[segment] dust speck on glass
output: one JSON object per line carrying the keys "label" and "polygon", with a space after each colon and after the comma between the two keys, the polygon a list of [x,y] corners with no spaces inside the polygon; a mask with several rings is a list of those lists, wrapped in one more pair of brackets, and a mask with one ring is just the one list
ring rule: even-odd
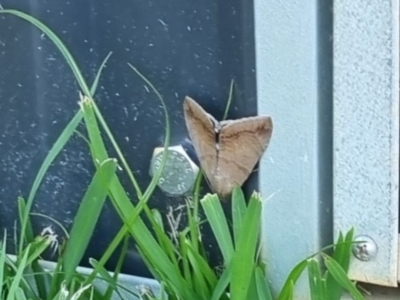
{"label": "dust speck on glass", "polygon": [[[103,73],[94,97],[128,162],[142,190],[150,183],[149,167],[154,149],[163,145],[165,127],[162,108],[157,97],[126,64],[131,63],[155,85],[163,97],[170,114],[172,138],[171,145],[183,145],[186,150],[191,147],[184,144],[188,137],[183,116],[183,101],[186,94],[196,99],[203,108],[218,120],[222,120],[231,80],[235,81],[235,95],[229,112],[228,120],[257,115],[254,48],[253,2],[240,0],[222,1],[209,0],[197,1],[178,0],[169,1],[135,0],[105,1],[1,0],[4,9],[16,9],[32,15],[50,27],[62,40],[70,50],[89,85],[93,82],[98,68],[109,52],[113,53]],[[45,35],[25,21],[9,15],[0,15],[0,178],[0,231],[6,228],[10,235],[9,251],[13,253],[12,236],[14,223],[17,218],[17,197],[26,197],[41,164],[57,138],[79,108],[79,87],[69,67],[57,49]],[[70,229],[77,209],[94,172],[93,164],[85,141],[76,134],[51,167],[40,188],[33,206],[33,212],[43,214],[57,220]],[[89,266],[89,257],[99,258],[120,228],[121,223],[111,204],[106,202],[88,249],[82,261],[82,266]],[[193,176],[164,176],[161,188],[157,188],[148,204],[166,215],[169,208],[185,204],[185,196],[169,196],[163,191],[178,192],[169,189],[178,183],[175,189],[185,190]],[[121,272],[143,276],[151,276],[137,254],[133,242]],[[65,234],[47,218],[31,217],[35,232],[40,233],[43,228],[52,226],[60,238]],[[167,166],[167,170],[189,170],[181,156],[172,151],[172,159]],[[202,238],[211,259],[218,263],[215,244],[209,233],[205,232]],[[121,182],[128,190],[130,199],[135,204],[138,200],[128,178],[121,171]],[[257,175],[255,171],[244,187],[250,192],[257,187]],[[113,256],[106,267],[113,269],[119,258]],[[205,183],[203,192],[209,191]]]}

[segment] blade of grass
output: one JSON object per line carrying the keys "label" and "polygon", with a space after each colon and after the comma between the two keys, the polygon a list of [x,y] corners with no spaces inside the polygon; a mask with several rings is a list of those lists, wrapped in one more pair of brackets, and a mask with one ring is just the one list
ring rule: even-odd
{"label": "blade of grass", "polygon": [[[160,179],[167,157],[167,151],[164,151],[162,158],[160,167],[154,176],[143,196],[134,177],[113,136],[100,112],[93,101],[93,108],[99,121],[106,133],[118,155],[118,157],[121,161],[130,179],[136,190],[138,196],[140,200],[133,213],[128,224],[132,224],[143,208],[145,209],[146,213],[149,217],[150,221],[152,221],[151,214],[146,204],[149,198],[156,187],[159,179]],[[148,84],[158,97],[165,111],[166,131],[166,136],[164,146],[166,148],[168,147],[170,138],[170,130],[168,113],[162,97],[155,88],[136,68],[129,64],[132,70]],[[96,145],[92,148],[97,152],[93,155],[98,159],[103,159],[108,156],[98,130],[89,130],[89,134],[93,133],[91,138],[96,140]],[[122,228],[125,233],[126,229]],[[120,198],[113,198],[117,200]],[[120,238],[121,234],[117,236]]]}
{"label": "blade of grass", "polygon": [[261,267],[257,266],[255,272],[255,278],[257,289],[258,295],[258,299],[267,300],[273,300],[271,292],[267,282],[267,279]]}
{"label": "blade of grass", "polygon": [[183,276],[190,286],[193,287],[194,283],[193,282],[192,273],[190,267],[190,262],[188,256],[189,248],[187,244],[187,241],[186,232],[180,232],[179,235],[179,246],[180,244],[179,252],[181,256],[180,262],[181,260],[182,270]]}
{"label": "blade of grass", "polygon": [[[168,110],[162,96],[151,82],[140,72],[132,64],[128,64],[131,69],[148,85],[149,85],[151,89],[157,96],[163,108],[164,112],[165,124],[166,128],[165,129],[165,134],[164,147],[166,150],[169,146],[171,135],[170,123],[169,118]],[[168,151],[164,151],[162,157],[159,169],[157,171],[154,175],[143,196],[143,199],[148,199],[156,188],[159,181],[162,175],[167,158]],[[139,212],[142,210],[142,206],[145,206],[146,201],[140,201],[136,208]],[[147,213],[151,215],[149,210]],[[123,159],[122,151],[121,156]],[[128,165],[125,166],[129,169]]]}
{"label": "blade of grass", "polygon": [[[72,135],[75,129],[81,121],[82,115],[78,113],[75,116],[65,128],[62,133],[57,140],[47,156],[40,169],[36,177],[34,182],[30,193],[28,199],[25,212],[23,218],[23,220],[21,232],[24,233],[25,232],[29,216],[29,213],[33,203],[33,200],[40,185],[47,171],[51,164],[61,151],[64,147]],[[21,252],[23,248],[23,239],[20,240],[19,251]]]}
{"label": "blade of grass", "polygon": [[228,99],[227,103],[223,117],[222,121],[223,119],[224,121],[227,117],[233,96],[234,81],[232,78],[230,85],[230,87]]}
{"label": "blade of grass", "polygon": [[[327,246],[321,249],[320,251],[313,254],[308,257],[297,264],[292,270],[288,276],[282,289],[277,299],[280,300],[284,300],[288,299],[288,295],[292,292],[290,290],[290,286],[296,283],[302,273],[307,266],[307,261],[313,257],[319,254],[323,253],[323,251],[325,251],[341,244],[344,244],[351,245],[355,243],[351,242],[343,242],[341,243]],[[327,291],[329,292],[329,290],[327,287]]]}
{"label": "blade of grass", "polygon": [[84,196],[74,220],[70,235],[70,239],[67,243],[65,251],[63,255],[64,259],[64,267],[66,284],[68,286],[75,272],[76,267],[78,266],[86,249],[94,230],[97,221],[107,195],[110,182],[114,175],[116,170],[116,161],[112,159],[108,159],[100,164]]}
{"label": "blade of grass", "polygon": [[57,296],[60,290],[60,288],[64,283],[65,285],[64,278],[64,273],[62,269],[63,267],[63,256],[59,256],[59,258],[57,262],[57,264],[53,272],[53,277],[51,281],[50,287],[47,298],[53,298]]}
{"label": "blade of grass", "polygon": [[18,300],[25,300],[27,299],[23,290],[19,287],[16,290],[15,295],[15,299]]}
{"label": "blade of grass", "polygon": [[0,245],[0,268],[0,298],[2,297],[4,282],[3,280],[4,278],[6,266],[5,262],[6,260],[6,248],[7,236],[7,232],[8,231],[4,230],[4,234],[2,243]]}
{"label": "blade of grass", "polygon": [[218,279],[215,273],[207,261],[206,258],[202,257],[192,246],[188,240],[186,240],[186,243],[188,247],[190,260],[197,263],[199,266],[199,270],[204,276],[208,283],[210,287],[214,287],[217,283]]}
{"label": "blade of grass", "polygon": [[[89,90],[88,86],[85,81],[81,72],[73,57],[65,45],[53,31],[44,24],[35,18],[29,15],[17,10],[0,9],[0,13],[9,14],[16,16],[30,23],[36,27],[49,37],[50,39],[59,50],[70,67],[79,85],[86,96],[90,97],[95,91],[102,71],[108,58],[110,57],[111,53],[106,57],[98,71],[91,89]],[[55,143],[42,164],[35,179],[28,197],[26,210],[23,219],[21,232],[25,233],[26,224],[28,219],[29,213],[32,206],[33,200],[47,170],[63,148],[77,127],[83,117],[80,110],[65,128]],[[20,239],[19,250],[21,253],[23,246],[23,239]]]}
{"label": "blade of grass", "polygon": [[[130,226],[130,224],[133,224],[137,217],[142,207],[147,208],[146,203],[149,197],[156,186],[158,180],[157,176],[160,177],[162,169],[160,167],[160,174],[153,177],[152,183],[151,183],[137,206],[127,220],[123,218],[124,224],[131,229],[136,228],[137,226]],[[128,205],[131,203],[126,203],[125,199],[129,201],[123,193],[123,189],[119,182],[120,181],[116,181],[116,187],[112,186],[111,193],[112,191],[112,199],[117,201],[122,199],[124,201],[123,205]],[[144,240],[138,241],[139,238],[145,237],[147,242],[155,240],[150,236],[148,236],[149,232],[145,232],[142,228],[142,230],[135,231],[140,234],[130,231],[138,242],[139,247]],[[150,259],[154,259],[152,260],[158,261],[158,264],[163,264],[168,262],[168,260],[160,260],[160,255],[155,256],[152,254],[150,255],[145,255]],[[153,250],[162,250],[158,247],[142,247],[142,251],[147,254],[152,253]],[[127,211],[120,208],[121,203],[115,203],[118,211],[122,215]],[[182,279],[179,274],[180,273],[175,273],[176,276],[173,276],[174,280],[182,281]],[[167,126],[166,140],[165,144],[167,144],[169,139],[169,126]],[[186,289],[182,289],[181,293],[183,292],[187,295],[191,295],[190,290]],[[172,272],[165,272],[165,275],[171,277]],[[117,235],[115,241],[123,237]],[[138,74],[144,79],[146,79],[139,72]],[[118,196],[113,195],[113,192],[117,192]],[[98,114],[96,115],[101,123],[100,118]],[[161,96],[157,93],[161,101],[162,100]],[[154,87],[148,82],[153,89]],[[171,266],[166,265],[169,269]],[[164,255],[164,253],[160,253],[158,254]],[[140,220],[139,223],[143,224]],[[151,252],[148,252],[150,248]],[[111,140],[109,133],[108,135]],[[166,157],[164,157],[165,162]],[[125,231],[127,229],[122,229]]]}
{"label": "blade of grass", "polygon": [[[113,279],[114,283],[118,281],[118,277],[122,269],[125,258],[129,248],[129,239],[130,239],[129,235],[126,235],[124,240],[116,266],[114,270]],[[114,288],[112,284],[110,284],[105,294],[105,299],[111,299],[112,295],[114,291],[118,292],[115,287]]]}
{"label": "blade of grass", "polygon": [[247,294],[245,299],[258,299],[258,294],[256,281],[255,276],[255,266],[256,268],[255,264],[252,269],[248,286],[247,290]]}
{"label": "blade of grass", "polygon": [[162,216],[159,210],[155,209],[151,209],[152,214],[153,218],[158,225],[160,229],[164,234],[165,230],[163,222]]}
{"label": "blade of grass", "polygon": [[228,265],[223,272],[219,279],[217,284],[214,289],[211,299],[212,300],[218,300],[225,299],[225,297],[229,299],[231,298],[226,296],[226,291],[230,282],[232,273],[232,263],[229,263]]}
{"label": "blade of grass", "polygon": [[17,10],[7,9],[1,9],[0,13],[11,14],[16,16],[30,23],[39,29],[46,34],[59,50],[66,60],[68,64],[71,68],[73,72],[75,77],[77,80],[80,87],[86,95],[90,95],[90,91],[73,57],[64,44],[54,32],[49,28],[37,19],[27,14]]}
{"label": "blade of grass", "polygon": [[[47,236],[37,236],[34,240],[34,241],[30,243],[30,249],[29,254],[27,260],[27,265],[31,265],[32,262],[38,260],[46,249],[51,245],[52,241],[51,237]],[[26,250],[27,249],[23,250],[26,251]]]}
{"label": "blade of grass", "polygon": [[216,194],[208,194],[200,201],[203,208],[205,214],[213,232],[223,256],[226,265],[230,262],[234,252],[234,249],[232,240],[227,221],[225,215],[218,197]]}
{"label": "blade of grass", "polygon": [[[177,242],[176,240],[175,233],[171,231],[170,235],[165,231],[163,222],[162,217],[159,211],[155,209],[151,210],[150,222],[152,225],[157,240],[161,247],[175,265],[178,270],[179,268],[179,264],[177,258],[178,251],[176,247]],[[184,256],[180,253],[181,258]],[[176,243],[174,244],[173,239]]]}
{"label": "blade of grass", "polygon": [[261,221],[261,207],[262,203],[259,194],[254,193],[251,198],[245,215],[243,220],[243,224],[239,234],[236,250],[233,257],[232,264],[232,273],[230,289],[232,299],[246,299],[250,285],[255,266],[255,261],[257,245]]}
{"label": "blade of grass", "polygon": [[[31,23],[45,31],[48,30],[49,32],[49,29],[42,24],[36,20],[35,19],[29,20],[29,18],[28,17],[28,21],[32,22]],[[53,36],[51,30],[50,33],[50,38],[57,43],[57,38],[54,34]],[[150,184],[149,189],[149,194],[151,194],[153,188],[154,189],[156,185],[155,183],[152,187]],[[79,76],[78,76],[77,80],[84,83],[83,77],[79,78]],[[86,96],[89,96],[89,94],[87,91],[87,89],[83,88],[84,93],[88,95]],[[26,14],[25,16],[20,14],[17,12],[14,14],[22,17],[26,17]],[[6,12],[12,13],[15,11],[8,11]],[[76,68],[76,70],[77,70],[79,71],[80,70]],[[63,52],[64,56],[66,55]],[[73,68],[73,63],[72,65]],[[157,181],[156,179],[155,182]],[[73,60],[71,61],[73,62]]]}
{"label": "blade of grass", "polygon": [[[47,274],[43,272],[43,269],[35,259],[32,263],[32,268],[34,276],[34,280],[36,284],[40,298],[45,298],[47,294],[46,288],[46,284],[50,278]],[[28,241],[34,241],[34,235],[31,222],[30,222],[29,217],[26,221],[26,226],[24,231],[21,231],[20,239],[20,243],[23,243],[24,239]],[[21,196],[18,199],[18,206],[20,223],[22,228],[24,221],[24,217],[29,214],[28,208],[27,208],[25,200]]]}
{"label": "blade of grass", "polygon": [[243,218],[246,212],[246,205],[244,196],[243,191],[239,188],[238,187],[233,190],[232,197],[232,212],[233,232],[235,244],[236,245],[237,245],[239,232],[243,225]]}
{"label": "blade of grass", "polygon": [[321,271],[321,267],[318,262],[315,258],[311,258],[313,259],[308,260],[308,276],[311,298],[311,300],[324,300],[328,299],[326,293],[326,281],[322,278]]}
{"label": "blade of grass", "polygon": [[218,282],[217,277],[214,272],[209,265],[205,258],[203,257],[191,247],[189,240],[187,240],[186,244],[188,248],[188,258],[190,262],[191,267],[193,271],[193,287],[197,292],[199,294],[203,296],[203,299],[210,299],[214,288]]}
{"label": "blade of grass", "polygon": [[197,252],[199,252],[200,228],[199,224],[200,220],[199,212],[200,192],[200,188],[202,180],[202,172],[199,172],[196,179],[195,184],[193,195],[193,209],[190,208],[191,206],[188,199],[186,202],[187,206],[187,212],[189,227],[190,234],[191,244],[193,248]]}
{"label": "blade of grass", "polygon": [[[131,212],[122,219],[125,224],[117,234],[100,260],[98,265],[103,266],[116,248],[127,232],[127,228],[138,228],[138,225],[133,226],[140,212],[137,208],[134,209],[116,175],[110,187],[111,189],[111,199],[119,214],[123,215],[132,209],[134,210]],[[107,156],[105,148],[101,138],[100,132],[95,121],[95,117],[91,117],[86,119],[89,137],[93,146],[94,151],[98,151],[92,155],[98,160]],[[174,270],[170,269],[172,266],[168,264],[168,259],[160,259],[165,257],[165,253],[159,253],[162,252],[161,247],[154,245],[147,247],[143,247],[143,253],[149,253],[158,252],[158,255],[150,255],[151,259],[159,262],[157,263],[168,267],[168,270],[165,274],[170,277],[173,272],[176,276],[172,276],[176,280],[180,280],[177,272],[180,270],[177,267],[173,266]],[[140,246],[144,242],[156,243],[150,232],[145,228],[143,223],[139,221],[141,229],[135,232],[134,236]],[[89,276],[88,281],[89,282],[93,280],[97,271],[96,270]],[[150,195],[144,195],[142,200],[147,201]],[[85,115],[89,115],[89,109],[93,106],[88,106],[88,111]],[[121,205],[128,206],[121,209]],[[158,228],[157,224],[154,224],[156,229]],[[186,290],[186,294],[190,291]]]}
{"label": "blade of grass", "polygon": [[[19,259],[18,264],[14,263],[14,261],[7,257],[7,254],[5,258],[7,268],[4,269],[4,274],[5,282],[3,282],[7,285],[2,289],[9,291],[10,289],[10,285],[16,277],[16,275],[18,271],[21,266],[22,259],[23,258]],[[22,288],[27,292],[29,297],[36,300],[40,300],[36,295],[36,293],[33,288],[30,284],[31,283],[27,281],[23,275],[19,280],[19,282],[18,286]],[[27,264],[25,262],[25,269],[27,268]]]}
{"label": "blade of grass", "polygon": [[[93,96],[95,95],[102,72],[105,67],[107,62],[111,56],[113,52],[109,52],[108,54],[102,62],[97,72],[94,80],[90,89],[90,94],[86,95],[87,96]],[[76,76],[76,78],[79,83],[79,80]],[[68,53],[68,50],[67,51]]]}
{"label": "blade of grass", "polygon": [[[347,232],[344,238],[342,232],[340,232],[337,242],[334,248],[334,251],[332,256],[334,260],[338,262],[347,274],[349,268],[353,238],[354,232],[354,228],[353,228]],[[343,292],[343,288],[333,277],[328,271],[327,273],[326,280],[327,290],[329,291],[328,296],[329,294],[329,300],[340,300]]]}
{"label": "blade of grass", "polygon": [[[119,296],[122,300],[123,298],[120,292],[116,283],[117,282],[105,268],[100,266],[99,269],[99,275],[108,283],[108,287],[104,295],[104,299],[111,299],[112,293],[114,292],[119,295]],[[89,260],[90,265],[94,268],[98,267],[98,263],[95,259],[91,258]]]}
{"label": "blade of grass", "polygon": [[321,254],[324,259],[325,265],[330,273],[339,284],[350,293],[352,297],[356,300],[363,300],[365,299],[348,277],[346,273],[340,265],[340,264],[326,254]]}
{"label": "blade of grass", "polygon": [[[145,261],[151,262],[147,264],[153,266],[153,270],[158,270],[163,274],[163,278],[168,278],[172,286],[181,289],[176,293],[184,299],[200,299],[188,287],[180,272],[170,260],[163,250],[159,245],[143,222],[140,217],[134,219],[133,225],[129,226],[128,221],[132,221],[132,214],[134,210],[133,206],[117,179],[111,187],[112,197],[119,198],[119,202],[113,201],[113,205],[117,205],[117,211],[130,233],[134,238],[142,254]],[[119,240],[123,238],[125,233],[120,231],[111,243],[115,244],[109,246],[113,248],[119,244]],[[96,272],[96,268],[87,279],[86,282],[90,282],[94,279]],[[99,262],[99,265],[103,266],[105,262],[105,256],[104,254]],[[117,236],[121,234],[123,236]]]}
{"label": "blade of grass", "polygon": [[14,278],[13,279],[10,287],[8,291],[8,294],[6,300],[14,300],[16,292],[23,278],[23,274],[25,269],[27,266],[26,264],[30,248],[30,245],[28,245],[25,250],[25,253],[20,262],[18,266],[18,268]]}
{"label": "blade of grass", "polygon": [[[19,220],[21,225],[24,224],[24,216],[28,214],[29,214],[29,212],[24,198],[20,197],[19,196],[17,201],[18,205],[18,212]],[[29,219],[26,222],[26,227],[25,225],[24,231],[21,231],[20,240],[22,243],[25,237],[27,241],[31,241],[34,239],[34,235],[31,223]]]}
{"label": "blade of grass", "polygon": [[294,298],[294,287],[295,283],[292,281],[290,281],[288,287],[288,295],[287,300],[293,300]]}
{"label": "blade of grass", "polygon": [[208,286],[200,265],[191,252],[189,250],[188,255],[188,257],[191,264],[191,266],[193,270],[193,277],[192,279],[193,283],[192,288],[194,289],[195,293],[201,297],[201,299],[210,299],[211,294]]}
{"label": "blade of grass", "polygon": [[333,257],[341,266],[347,272],[350,264],[351,251],[353,244],[352,245],[354,234],[354,227],[347,232],[345,237],[342,244],[341,242],[340,244],[340,240],[335,244],[335,248],[334,250]]}
{"label": "blade of grass", "polygon": [[[63,149],[66,143],[81,120],[81,115],[77,114],[66,127],[56,142],[43,163],[36,177],[30,192],[22,223],[22,228],[21,232],[25,233],[28,216],[34,198],[42,180],[47,170],[51,163],[62,149]],[[89,94],[89,90],[73,58],[59,38],[45,25],[31,16],[16,10],[0,10],[0,13],[6,13],[15,15],[29,22],[41,30],[47,35],[48,35],[63,55],[78,80],[79,84],[84,91]],[[20,241],[19,251],[22,251],[23,245],[23,238]]]}
{"label": "blade of grass", "polygon": [[296,265],[289,274],[277,299],[280,300],[284,300],[291,299],[292,297],[293,291],[293,287],[307,266],[308,265],[307,258]]}
{"label": "blade of grass", "polygon": [[[160,167],[154,175],[147,189],[143,195],[136,180],[135,179],[131,170],[108,126],[105,120],[97,106],[93,101],[93,106],[96,116],[115,150],[117,151],[118,158],[122,163],[122,165],[127,173],[135,189],[138,196],[140,200],[136,208],[135,214],[139,214],[145,205],[150,196],[156,187],[158,182],[162,175],[162,173],[167,157],[168,151],[164,151],[161,162]],[[158,97],[163,107],[165,114],[166,132],[165,137],[164,148],[168,148],[169,143],[170,139],[170,128],[169,117],[168,112],[166,106],[162,97],[152,83],[132,65],[128,64],[131,69],[143,80],[146,82]],[[93,148],[97,151],[97,159],[104,159],[108,157],[105,149],[104,144],[98,143],[99,144]],[[148,210],[147,213],[151,213]]]}

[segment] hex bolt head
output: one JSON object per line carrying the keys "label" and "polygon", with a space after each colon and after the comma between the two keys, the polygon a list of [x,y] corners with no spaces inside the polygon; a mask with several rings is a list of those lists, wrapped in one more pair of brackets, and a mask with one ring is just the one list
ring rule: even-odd
{"label": "hex bolt head", "polygon": [[352,249],[353,255],[358,259],[361,261],[369,261],[373,259],[376,255],[378,251],[377,245],[371,237],[365,235],[361,235],[356,237],[354,241],[358,243],[353,244]]}
{"label": "hex bolt head", "polygon": [[160,168],[164,151],[167,151],[168,151],[166,160],[162,174],[158,182],[158,187],[167,195],[173,197],[185,196],[192,192],[199,171],[199,167],[191,160],[181,145],[168,147],[167,150],[161,146],[154,149],[149,172],[152,178],[159,168]]}

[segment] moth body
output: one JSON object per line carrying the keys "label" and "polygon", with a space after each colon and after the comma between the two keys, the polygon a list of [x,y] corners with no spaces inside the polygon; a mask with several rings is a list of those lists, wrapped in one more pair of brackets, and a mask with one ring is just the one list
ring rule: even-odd
{"label": "moth body", "polygon": [[234,187],[243,185],[267,147],[272,133],[273,125],[270,117],[260,116],[245,118],[237,120],[230,120],[218,122],[214,117],[209,114],[194,100],[186,96],[184,103],[184,108],[185,120],[189,135],[199,159],[202,168],[212,190],[224,198],[230,195]]}

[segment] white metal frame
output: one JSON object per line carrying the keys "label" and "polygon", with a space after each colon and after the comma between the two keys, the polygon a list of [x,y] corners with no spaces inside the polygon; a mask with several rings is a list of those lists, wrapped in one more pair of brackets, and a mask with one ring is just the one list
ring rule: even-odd
{"label": "white metal frame", "polygon": [[353,279],[386,286],[397,286],[399,195],[399,17],[399,0],[377,0],[367,1],[342,0],[335,2],[334,9],[334,147],[334,220],[335,232],[354,226],[357,235],[371,237],[377,248],[376,256],[367,261],[353,259],[350,274]]}

